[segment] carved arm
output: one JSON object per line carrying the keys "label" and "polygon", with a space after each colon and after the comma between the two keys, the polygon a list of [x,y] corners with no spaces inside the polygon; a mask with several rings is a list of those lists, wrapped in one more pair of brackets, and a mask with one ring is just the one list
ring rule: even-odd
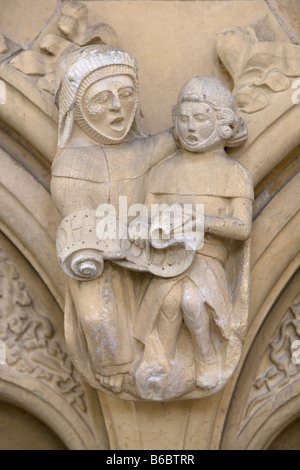
{"label": "carved arm", "polygon": [[214,216],[204,215],[204,227],[205,233],[208,233],[227,238],[242,241],[247,239],[250,237],[252,220],[252,201],[247,198],[235,198],[230,201],[229,215],[225,216]]}

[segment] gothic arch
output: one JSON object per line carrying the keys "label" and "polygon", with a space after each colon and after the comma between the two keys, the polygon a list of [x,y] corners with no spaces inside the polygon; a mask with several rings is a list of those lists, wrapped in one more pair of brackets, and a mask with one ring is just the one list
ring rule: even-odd
{"label": "gothic arch", "polygon": [[[95,392],[79,378],[67,354],[63,332],[63,317],[61,309],[56,300],[41,278],[39,272],[34,270],[27,260],[31,259],[23,246],[23,239],[17,238],[15,232],[10,241],[2,232],[0,237],[0,339],[5,351],[5,360],[0,362],[0,400],[12,403],[26,410],[46,424],[64,443],[70,449],[96,449],[107,448],[107,440],[104,422]],[[17,218],[15,223],[19,224],[26,219],[27,213],[23,206],[21,210],[21,219]],[[2,212],[2,221],[8,223]],[[26,258],[21,254],[21,250],[27,254]],[[19,216],[15,210],[14,215]]]}
{"label": "gothic arch", "polygon": [[242,368],[236,386],[237,394],[232,398],[223,433],[222,448],[249,449],[267,448],[279,432],[298,416],[300,412],[299,391],[299,366],[292,363],[292,343],[299,338],[299,314],[300,310],[299,285],[300,274],[299,269],[283,288],[280,295],[268,313],[252,344]]}

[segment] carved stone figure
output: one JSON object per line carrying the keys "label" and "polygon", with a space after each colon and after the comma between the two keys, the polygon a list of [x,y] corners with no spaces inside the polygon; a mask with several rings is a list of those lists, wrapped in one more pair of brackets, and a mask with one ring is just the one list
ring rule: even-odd
{"label": "carved stone figure", "polygon": [[[218,391],[228,380],[239,360],[248,311],[249,261],[248,239],[250,235],[253,194],[251,178],[247,170],[225,153],[224,146],[242,144],[247,137],[246,125],[236,114],[233,96],[220,81],[211,77],[194,77],[182,88],[173,114],[176,138],[181,149],[176,150],[173,132],[169,130],[152,137],[144,137],[139,130],[135,118],[138,106],[138,82],[136,61],[131,55],[115,47],[99,45],[83,47],[66,56],[57,73],[57,103],[59,107],[59,129],[57,154],[53,163],[51,189],[53,199],[63,219],[58,230],[57,249],[60,263],[68,276],[65,309],[65,327],[66,341],[75,366],[93,387],[126,399],[165,400],[200,397]],[[176,222],[171,228],[166,240],[160,240],[158,234],[165,230],[165,214],[152,213],[152,204],[163,204],[193,207],[186,219],[198,229],[196,204],[204,205],[204,247],[195,247],[187,236],[175,236]],[[141,212],[141,203],[146,203],[144,217],[132,220],[136,209]],[[129,216],[124,218],[124,198]]]}
{"label": "carved stone figure", "polygon": [[69,275],[65,308],[65,331],[67,344],[76,367],[94,387],[121,391],[125,376],[131,370],[134,357],[131,329],[134,315],[134,301],[138,285],[134,273],[103,260],[108,258],[113,262],[124,259],[123,251],[117,239],[110,250],[105,240],[101,247],[94,229],[97,222],[96,210],[100,204],[110,203],[118,212],[120,194],[126,198],[128,206],[145,200],[144,186],[147,173],[151,167],[176,149],[171,130],[146,139],[137,128],[135,117],[138,105],[138,88],[137,65],[133,57],[120,49],[111,46],[95,45],[81,48],[69,54],[58,70],[57,89],[56,97],[59,110],[58,148],[52,169],[51,193],[54,201],[64,221],[58,233],[58,250],[70,255],[70,271],[64,267]]}
{"label": "carved stone figure", "polygon": [[[226,154],[223,147],[239,145],[247,139],[247,129],[242,119],[237,116],[233,96],[216,77],[199,76],[191,79],[182,87],[173,114],[176,135],[181,147],[177,152],[154,167],[150,173],[148,187],[147,206],[165,203],[169,205],[204,204],[204,244],[196,250],[195,258],[190,268],[181,275],[165,281],[155,277],[150,285],[141,305],[134,330],[135,337],[145,345],[145,353],[137,373],[141,394],[148,397],[151,382],[158,398],[171,398],[174,393],[174,385],[170,379],[176,375],[184,382],[188,375],[183,367],[186,362],[183,351],[187,349],[187,343],[192,343],[195,371],[194,382],[203,391],[216,391],[224,384],[238,362],[240,347],[246,328],[249,278],[248,273],[248,240],[250,236],[252,218],[253,188],[250,173],[240,164]],[[150,301],[155,297],[155,303]],[[178,372],[181,363],[182,369]]]}

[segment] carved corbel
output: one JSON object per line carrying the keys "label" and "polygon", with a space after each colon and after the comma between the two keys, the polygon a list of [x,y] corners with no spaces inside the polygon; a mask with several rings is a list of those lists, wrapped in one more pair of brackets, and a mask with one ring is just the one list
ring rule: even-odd
{"label": "carved corbel", "polygon": [[[144,137],[138,131],[135,118],[138,105],[138,82],[136,61],[132,56],[118,48],[98,45],[71,52],[59,67],[56,99],[59,109],[58,149],[52,168],[51,190],[53,199],[63,219],[58,229],[57,240],[58,258],[68,278],[65,313],[67,342],[76,367],[92,387],[122,399],[160,401],[205,397],[220,390],[232,374],[239,360],[247,322],[249,286],[249,237],[251,232],[253,192],[251,177],[248,171],[225,153],[224,146],[240,146],[247,138],[247,126],[238,115],[232,94],[217,78],[202,76],[194,77],[183,86],[173,111],[174,132],[169,130],[152,137]],[[136,207],[143,217],[132,220],[119,211],[121,198],[125,199],[129,214]],[[204,219],[199,216],[196,204],[204,205]],[[161,212],[152,211],[163,203]]]}

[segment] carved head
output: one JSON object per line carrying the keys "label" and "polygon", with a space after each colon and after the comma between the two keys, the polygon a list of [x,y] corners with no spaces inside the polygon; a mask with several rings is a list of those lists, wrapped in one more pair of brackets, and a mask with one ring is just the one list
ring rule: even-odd
{"label": "carved head", "polygon": [[235,105],[235,101],[231,93],[223,84],[219,79],[211,76],[196,76],[187,81],[180,90],[177,103],[173,109],[173,119],[175,126],[175,134],[179,141],[182,147],[192,152],[201,152],[212,149],[220,145],[228,146],[236,146],[245,142],[248,134],[246,125],[242,119],[236,114]]}
{"label": "carved head", "polygon": [[70,53],[60,66],[57,75],[56,103],[59,108],[59,147],[65,147],[70,139],[75,121],[85,133],[101,144],[110,144],[122,142],[132,127],[135,117],[138,104],[138,80],[137,73],[138,69],[135,59],[130,55],[119,48],[103,45],[94,45],[80,48]]}

